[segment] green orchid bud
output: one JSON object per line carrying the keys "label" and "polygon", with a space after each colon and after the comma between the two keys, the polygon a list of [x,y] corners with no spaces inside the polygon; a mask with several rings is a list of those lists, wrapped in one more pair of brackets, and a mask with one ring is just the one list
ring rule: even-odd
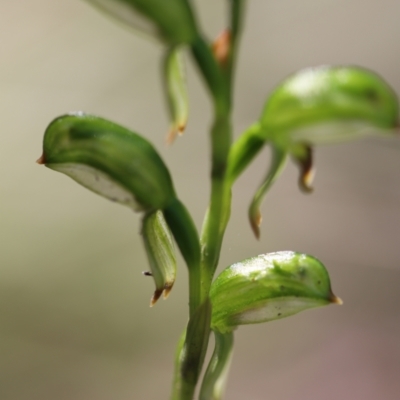
{"label": "green orchid bud", "polygon": [[326,305],[332,303],[341,304],[341,300],[332,293],[328,272],[322,263],[314,257],[304,254],[288,251],[282,251],[258,256],[232,265],[224,270],[212,284],[210,294],[212,306],[212,318],[211,325],[212,329],[224,333],[230,332],[240,325],[265,322],[286,317],[307,309]]}
{"label": "green orchid bud", "polygon": [[107,198],[125,205],[135,210],[148,212],[166,208],[176,197],[169,171],[155,149],[147,140],[127,129],[104,119],[81,113],[62,116],[51,122],[45,132],[43,146],[43,156],[37,161],[54,170],[64,173],[85,187]]}
{"label": "green orchid bud", "polygon": [[165,90],[167,103],[169,108],[171,121],[170,128],[167,138],[167,143],[172,143],[177,135],[182,135],[186,127],[189,111],[185,69],[183,57],[181,49],[175,47],[170,49],[169,49],[164,60],[163,70],[164,80],[164,88]]}
{"label": "green orchid bud", "polygon": [[197,37],[197,30],[193,14],[190,6],[187,0],[87,0],[121,21],[138,30],[157,37],[170,44],[180,44],[193,42]]}
{"label": "green orchid bud", "polygon": [[323,66],[302,70],[289,77],[277,87],[267,101],[259,121],[248,128],[233,145],[228,159],[228,180],[231,185],[265,145],[271,144],[273,157],[270,169],[257,191],[249,208],[249,217],[252,228],[258,239],[261,220],[260,206],[267,192],[282,169],[287,153],[298,164],[300,171],[299,186],[302,191],[308,193],[313,192],[312,184],[315,173],[313,165],[313,145],[336,143],[355,139],[371,134],[391,136],[399,129],[399,104],[395,93],[385,81],[373,72],[357,67],[341,67]]}
{"label": "green orchid bud", "polygon": [[163,293],[165,299],[167,298],[172,288],[175,281],[177,267],[176,262],[175,251],[171,234],[164,218],[162,211],[157,211],[146,215],[143,219],[141,231],[151,270],[151,275],[155,281],[156,289],[150,301],[150,308],[154,305]]}
{"label": "green orchid bud", "polygon": [[[189,277],[194,297],[198,296],[200,284],[200,247],[198,233],[190,215],[186,208],[176,197],[169,171],[152,145],[139,135],[123,127],[98,117],[80,113],[61,116],[50,123],[45,132],[43,146],[43,154],[37,162],[65,174],[92,191],[114,201],[140,212],[151,213],[161,209],[189,269]],[[163,230],[160,216],[158,221],[152,221],[159,226],[153,229]],[[153,245],[160,248],[167,245],[165,237],[159,244]],[[161,278],[157,276],[156,283],[158,289]],[[158,260],[150,260],[150,264],[162,262]],[[167,272],[163,271],[160,275],[164,274],[167,279]],[[168,270],[168,278],[172,270]]]}
{"label": "green orchid bud", "polygon": [[355,139],[372,133],[386,135],[391,134],[398,125],[399,119],[399,105],[396,95],[390,86],[378,75],[368,70],[358,67],[343,67],[324,66],[315,68],[310,68],[297,72],[281,83],[273,92],[266,103],[260,121],[264,129],[265,138],[270,140],[281,147],[290,150],[291,146],[297,143],[314,144],[324,144],[335,143]]}

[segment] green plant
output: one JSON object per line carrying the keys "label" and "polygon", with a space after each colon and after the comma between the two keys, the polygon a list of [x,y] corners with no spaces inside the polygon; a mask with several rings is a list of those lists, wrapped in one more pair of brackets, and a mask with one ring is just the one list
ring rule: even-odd
{"label": "green plant", "polygon": [[203,365],[210,332],[214,331],[216,346],[201,386],[200,396],[201,400],[221,398],[233,345],[233,332],[239,325],[263,322],[285,317],[306,309],[340,301],[331,291],[329,277],[324,266],[312,256],[290,252],[280,252],[261,255],[228,267],[212,282],[218,262],[224,234],[230,215],[231,189],[236,180],[266,144],[273,150],[271,167],[256,192],[249,209],[249,220],[256,237],[260,235],[261,214],[260,207],[266,193],[282,169],[289,154],[300,167],[300,189],[311,192],[312,174],[312,147],[321,143],[331,143],[358,138],[371,132],[390,136],[398,125],[398,102],[391,88],[376,74],[359,67],[320,67],[303,70],[284,80],[268,98],[259,119],[232,144],[231,109],[234,73],[243,18],[244,0],[230,0],[230,26],[212,46],[201,33],[195,12],[188,0],[91,0],[94,4],[134,27],[156,38],[165,49],[164,70],[165,91],[171,117],[169,141],[185,129],[188,108],[181,52],[188,48],[209,91],[215,119],[211,128],[211,196],[201,235],[197,231],[187,210],[176,194],[169,171],[151,144],[141,136],[127,129],[98,117],[82,114],[70,114],[55,119],[46,129],[42,157],[38,160],[50,168],[66,174],[93,191],[142,213],[142,235],[156,289],[151,300],[153,306],[162,294],[168,295],[175,281],[176,265],[172,236],[178,246],[189,270],[189,323],[182,336],[177,349],[172,399],[192,399]]}

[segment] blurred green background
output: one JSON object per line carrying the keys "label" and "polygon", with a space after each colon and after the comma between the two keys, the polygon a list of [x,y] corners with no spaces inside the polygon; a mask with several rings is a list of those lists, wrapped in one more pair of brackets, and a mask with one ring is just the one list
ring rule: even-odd
{"label": "blurred green background", "polygon": [[[190,62],[188,69],[192,113],[186,134],[168,149],[164,144],[168,123],[161,92],[160,65],[161,50],[157,45],[131,34],[80,0],[0,0],[0,110],[2,130],[0,137],[0,229],[0,400],[148,400],[168,398],[175,344],[187,318],[187,274],[181,261],[177,283],[168,300],[148,309],[154,283],[140,274],[148,266],[139,238],[139,216],[87,191],[69,179],[34,163],[40,154],[43,131],[52,118],[69,111],[82,110],[106,117],[142,133],[154,143],[171,169],[178,192],[194,216],[199,228],[207,205],[209,160],[207,129],[210,123],[210,108],[206,94]],[[236,345],[226,400],[353,400],[400,399],[400,141],[367,141],[316,150],[317,174],[313,196],[304,196],[297,188],[297,172],[291,164],[269,194],[265,203],[261,241],[254,240],[247,221],[247,206],[269,160],[266,150],[235,186],[232,220],[225,239],[220,267],[260,253],[289,249],[313,254],[328,265],[335,293],[344,299],[344,305],[310,311],[279,322],[241,328],[236,335]],[[257,118],[267,94],[281,79],[299,68],[320,64],[358,64],[378,71],[400,94],[400,3],[396,0],[250,0],[238,69],[234,119],[236,135]],[[225,0],[199,0],[195,1],[208,37],[215,37],[224,27]]]}

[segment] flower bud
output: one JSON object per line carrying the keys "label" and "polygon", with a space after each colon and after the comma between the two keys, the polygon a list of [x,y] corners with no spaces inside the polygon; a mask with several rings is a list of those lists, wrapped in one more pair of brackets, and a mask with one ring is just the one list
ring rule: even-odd
{"label": "flower bud", "polygon": [[232,265],[224,270],[212,284],[210,294],[212,306],[212,317],[211,328],[222,333],[230,332],[240,325],[266,322],[286,317],[307,309],[322,306],[332,303],[341,304],[341,300],[332,293],[328,272],[320,261],[309,255],[288,251],[283,251],[257,256]]}
{"label": "flower bud", "polygon": [[176,279],[176,262],[175,251],[171,234],[164,218],[162,211],[157,211],[152,213],[145,215],[142,222],[142,229],[141,231],[151,270],[151,275],[155,281],[156,289],[151,299],[150,306],[154,305],[163,293],[165,300],[168,296]]}
{"label": "flower bud", "polygon": [[176,198],[169,171],[155,149],[147,140],[127,129],[104,119],[89,115],[81,114],[73,114],[60,117],[51,122],[45,132],[43,146],[43,156],[37,161],[54,170],[64,173],[85,187],[111,200],[128,206],[137,211],[149,212],[167,207]]}
{"label": "flower bud", "polygon": [[163,73],[164,88],[171,119],[170,128],[167,138],[167,143],[172,143],[177,135],[182,135],[186,127],[189,112],[186,80],[185,67],[182,52],[179,48],[175,47],[168,50],[164,60]]}
{"label": "flower bud", "polygon": [[343,67],[323,66],[299,71],[282,82],[273,92],[266,102],[260,120],[244,132],[234,144],[230,152],[228,166],[228,179],[231,185],[265,145],[269,143],[272,148],[273,158],[270,169],[257,190],[249,209],[249,219],[255,235],[259,238],[259,226],[261,222],[260,206],[266,193],[281,170],[287,155],[291,156],[300,169],[299,186],[303,192],[310,193],[313,189],[312,184],[315,171],[313,165],[313,145],[336,143],[356,139],[370,134],[393,135],[399,126],[399,104],[395,93],[385,81],[373,72],[357,67]]}
{"label": "flower bud", "polygon": [[187,0],[87,0],[101,9],[125,23],[138,30],[157,37],[170,44],[191,43],[197,36],[197,30],[192,11]]}
{"label": "flower bud", "polygon": [[324,144],[335,143],[355,139],[370,134],[392,134],[399,121],[399,105],[396,95],[390,86],[378,75],[368,70],[358,67],[345,67],[323,66],[315,68],[309,68],[298,72],[288,78],[277,87],[266,102],[260,121],[264,129],[265,137],[281,147],[290,150],[291,146],[297,143],[311,144]]}

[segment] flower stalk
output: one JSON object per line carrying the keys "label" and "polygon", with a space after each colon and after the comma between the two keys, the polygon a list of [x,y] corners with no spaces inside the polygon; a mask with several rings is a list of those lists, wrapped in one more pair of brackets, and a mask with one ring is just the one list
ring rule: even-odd
{"label": "flower stalk", "polygon": [[168,296],[177,275],[174,240],[188,268],[189,282],[189,318],[176,350],[173,382],[170,400],[193,400],[203,367],[211,331],[215,337],[215,348],[201,386],[200,400],[221,400],[232,355],[234,330],[242,325],[261,323],[283,318],[310,308],[341,302],[332,292],[328,272],[320,261],[307,254],[285,251],[260,255],[229,266],[214,280],[214,275],[218,266],[224,235],[230,218],[232,185],[266,145],[272,148],[272,158],[269,169],[254,196],[247,213],[256,238],[260,238],[261,206],[266,194],[278,177],[289,156],[300,166],[300,187],[307,192],[311,191],[314,146],[356,139],[372,132],[387,136],[393,135],[399,128],[399,106],[397,97],[388,84],[375,73],[359,67],[319,67],[302,70],[281,82],[267,99],[259,118],[233,143],[232,124],[234,79],[246,0],[228,0],[230,12],[228,26],[213,44],[204,37],[191,2],[184,0],[88,0],[102,10],[126,24],[155,38],[164,47],[163,78],[166,98],[170,113],[169,143],[185,129],[189,111],[187,89],[181,53],[188,49],[209,93],[213,114],[210,130],[210,197],[200,236],[188,210],[176,193],[169,170],[151,143],[139,134],[105,119],[82,113],[69,114],[57,118],[46,128],[43,144],[43,154],[37,162],[65,174],[92,191],[142,214],[142,237],[150,268],[156,287],[151,302],[152,307],[161,295]]}

